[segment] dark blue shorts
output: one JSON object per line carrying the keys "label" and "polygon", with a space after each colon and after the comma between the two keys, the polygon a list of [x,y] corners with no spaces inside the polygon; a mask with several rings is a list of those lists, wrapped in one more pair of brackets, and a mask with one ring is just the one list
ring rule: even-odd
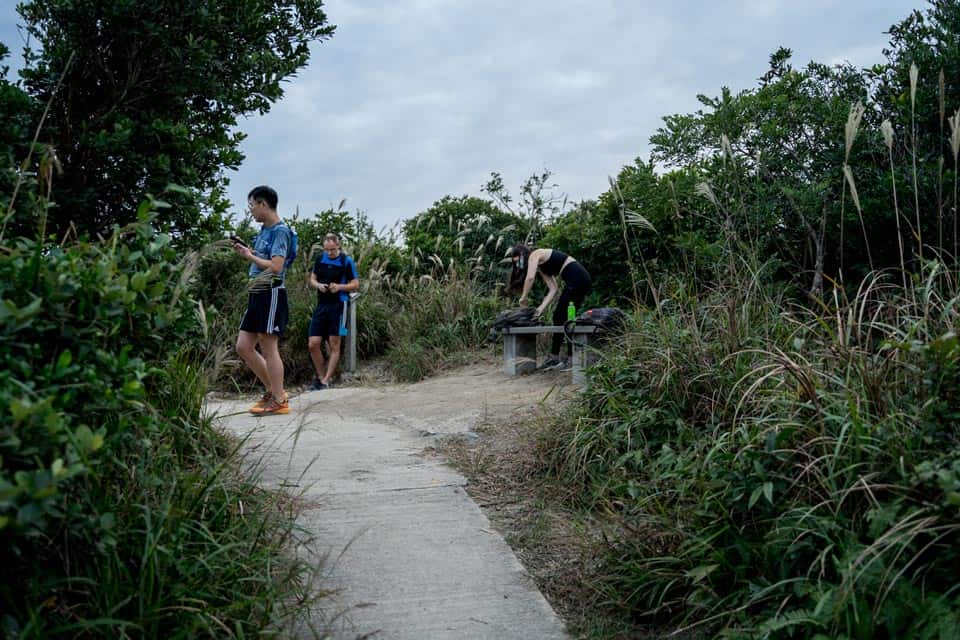
{"label": "dark blue shorts", "polygon": [[248,306],[241,321],[240,330],[255,333],[282,335],[288,322],[288,306],[286,290],[283,286],[253,291],[249,292]]}
{"label": "dark blue shorts", "polygon": [[322,303],[317,305],[310,323],[309,336],[314,337],[346,336],[348,332],[346,325],[348,301],[326,304]]}

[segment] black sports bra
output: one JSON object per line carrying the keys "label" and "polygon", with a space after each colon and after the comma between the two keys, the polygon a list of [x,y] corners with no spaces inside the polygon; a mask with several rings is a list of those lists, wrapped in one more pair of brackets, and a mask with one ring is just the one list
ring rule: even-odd
{"label": "black sports bra", "polygon": [[552,248],[550,256],[547,261],[540,265],[539,270],[546,275],[558,276],[564,264],[569,256],[561,251]]}

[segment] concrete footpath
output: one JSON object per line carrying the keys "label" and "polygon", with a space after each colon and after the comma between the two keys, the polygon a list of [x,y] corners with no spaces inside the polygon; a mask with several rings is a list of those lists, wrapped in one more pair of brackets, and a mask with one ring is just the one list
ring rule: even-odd
{"label": "concrete footpath", "polygon": [[425,451],[439,435],[468,432],[480,419],[507,415],[546,397],[557,380],[542,376],[508,379],[491,364],[415,384],[373,388],[350,387],[306,393],[291,399],[290,415],[256,418],[243,412],[252,401],[209,401],[207,408],[221,416],[220,427],[246,440],[251,460],[260,462],[262,483],[303,496],[309,505],[300,522],[316,535],[314,557],[323,567],[319,587],[337,591],[322,602],[326,619],[334,619],[330,637],[341,639],[567,639],[564,626],[512,552],[465,490],[466,479],[441,460]]}

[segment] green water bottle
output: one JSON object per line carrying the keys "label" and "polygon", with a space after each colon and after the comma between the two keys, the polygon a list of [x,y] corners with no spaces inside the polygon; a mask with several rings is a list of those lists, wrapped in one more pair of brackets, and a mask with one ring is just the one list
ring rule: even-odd
{"label": "green water bottle", "polygon": [[570,301],[567,308],[567,318],[568,322],[570,321],[574,321],[576,317],[576,309],[574,303]]}

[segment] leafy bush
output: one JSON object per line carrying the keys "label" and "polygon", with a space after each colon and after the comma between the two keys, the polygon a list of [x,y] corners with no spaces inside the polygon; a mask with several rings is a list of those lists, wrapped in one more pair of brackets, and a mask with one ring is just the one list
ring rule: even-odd
{"label": "leafy bush", "polygon": [[388,366],[397,379],[410,382],[419,380],[435,372],[446,363],[457,359],[462,352],[480,348],[486,340],[492,320],[500,308],[500,303],[492,296],[483,294],[479,285],[473,280],[460,278],[453,272],[440,279],[425,277],[372,282],[362,299],[364,332],[385,337],[386,342],[376,347],[384,352]]}
{"label": "leafy bush", "polygon": [[116,231],[104,244],[80,243],[58,246],[18,238],[0,254],[0,410],[6,417],[0,428],[0,558],[7,576],[0,587],[1,627],[5,636],[32,637],[128,634],[155,637],[190,637],[253,633],[274,623],[285,602],[292,604],[304,574],[304,566],[280,554],[292,534],[291,514],[279,511],[275,497],[258,491],[232,471],[234,451],[200,414],[206,379],[200,361],[205,351],[196,303],[185,295],[185,273],[168,236],[155,234],[147,220]]}
{"label": "leafy bush", "polygon": [[912,297],[872,281],[853,298],[817,312],[786,311],[758,285],[726,288],[701,302],[675,294],[668,310],[640,313],[633,332],[591,372],[591,387],[574,414],[558,424],[544,450],[558,477],[587,489],[589,501],[619,510],[632,533],[612,545],[605,588],[607,597],[639,616],[678,616],[690,623],[710,623],[726,637],[949,637],[957,627],[955,567],[960,563],[960,438],[956,384],[960,361],[955,294],[940,272]]}

